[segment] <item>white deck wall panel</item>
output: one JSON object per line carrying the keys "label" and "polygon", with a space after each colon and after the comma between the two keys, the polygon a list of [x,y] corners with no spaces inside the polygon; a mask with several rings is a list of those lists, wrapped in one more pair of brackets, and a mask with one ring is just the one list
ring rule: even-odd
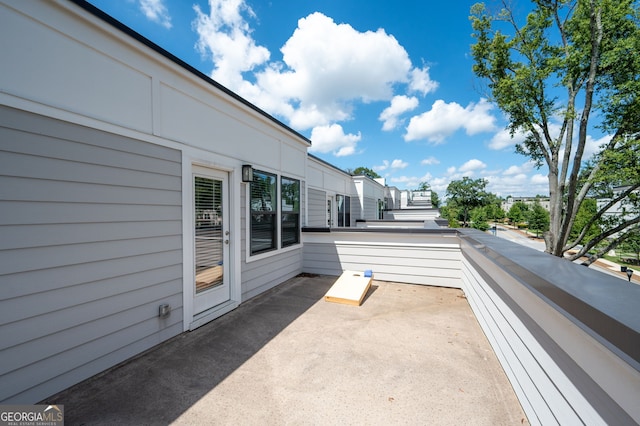
{"label": "white deck wall panel", "polygon": [[423,234],[400,233],[316,232],[303,234],[304,247],[303,272],[331,275],[339,275],[345,270],[372,270],[376,280],[461,288],[461,256],[457,238],[443,238],[439,236],[427,236]]}

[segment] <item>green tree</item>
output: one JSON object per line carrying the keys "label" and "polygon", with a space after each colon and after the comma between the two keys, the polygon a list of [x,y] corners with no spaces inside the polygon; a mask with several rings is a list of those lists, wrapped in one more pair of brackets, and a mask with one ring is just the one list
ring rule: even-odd
{"label": "green tree", "polygon": [[593,222],[592,219],[596,216],[598,209],[596,200],[592,198],[588,198],[583,201],[577,214],[570,234],[570,239],[575,240],[579,237],[582,231],[586,229],[583,239],[589,241],[599,236],[602,232],[598,224]]}
{"label": "green tree", "polygon": [[460,210],[455,206],[451,205],[447,205],[440,208],[440,213],[441,217],[447,219],[449,228],[459,228],[460,224],[458,219],[460,215]]}
{"label": "green tree", "polygon": [[440,204],[440,201],[438,193],[434,191],[432,191],[431,194],[431,202],[433,207],[435,208],[439,208]]}
{"label": "green tree", "polygon": [[488,194],[485,189],[488,182],[484,179],[472,179],[468,177],[463,177],[463,179],[451,181],[447,187],[447,203],[456,206],[462,214],[463,222],[463,226],[468,226],[469,214],[472,209],[476,207],[485,205]]}
{"label": "green tree", "polygon": [[516,225],[521,222],[525,221],[528,213],[529,208],[524,202],[518,201],[512,205],[507,213],[507,217],[512,225]]}
{"label": "green tree", "polygon": [[372,179],[376,179],[382,177],[372,169],[366,167],[360,166],[353,170],[346,170],[350,173],[355,176],[358,176],[363,175],[368,177]]}
{"label": "green tree", "polygon": [[488,205],[483,207],[476,207],[470,211],[470,215],[471,223],[471,227],[482,231],[486,231],[489,229],[489,225],[487,221],[488,216],[487,215],[487,209]]}
{"label": "green tree", "polygon": [[431,188],[428,182],[424,181],[418,185],[417,191],[430,191],[431,189]]}
{"label": "green tree", "polygon": [[537,238],[541,232],[546,232],[549,228],[549,212],[545,208],[541,206],[539,202],[535,202],[528,215],[528,226],[530,230],[535,232]]}
{"label": "green tree", "polygon": [[635,228],[629,233],[627,237],[620,245],[620,249],[621,253],[628,254],[633,254],[635,257],[635,264],[640,266],[640,228]]}
{"label": "green tree", "polygon": [[[581,205],[594,186],[609,179],[603,171],[619,157],[638,152],[640,128],[640,47],[639,7],[637,0],[538,0],[523,24],[519,23],[507,0],[502,0],[503,8],[495,17],[489,13],[483,4],[473,5],[470,16],[476,42],[472,47],[475,74],[488,82],[489,97],[506,113],[510,135],[521,134],[525,140],[516,146],[516,151],[533,159],[538,166],[547,165],[550,200],[550,229],[545,234],[546,251],[559,256],[584,241],[584,236],[570,241],[570,233]],[[601,236],[586,243],[571,259],[581,256],[601,241],[610,237],[614,245],[628,228],[638,223],[640,219],[637,208],[635,213],[628,215],[602,232]],[[603,145],[585,174],[584,169],[588,131],[598,126],[612,137]],[[629,189],[612,197],[609,206],[628,199],[640,185],[637,168],[617,180],[629,184]],[[593,220],[602,217],[608,206],[602,205]]]}
{"label": "green tree", "polygon": [[505,213],[501,206],[502,200],[494,194],[488,193],[486,198],[486,202],[485,211],[487,216],[487,220],[494,221],[500,220],[505,217]]}

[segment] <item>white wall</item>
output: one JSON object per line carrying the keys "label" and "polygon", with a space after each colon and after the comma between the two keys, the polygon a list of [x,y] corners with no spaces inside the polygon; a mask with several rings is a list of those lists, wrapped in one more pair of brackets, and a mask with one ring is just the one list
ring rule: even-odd
{"label": "white wall", "polygon": [[[0,394],[0,400],[18,395],[24,403],[36,402],[78,381],[91,376],[184,330],[193,317],[192,306],[193,266],[192,261],[193,230],[190,226],[192,195],[191,180],[192,166],[197,164],[228,173],[231,232],[231,309],[245,297],[251,297],[293,275],[301,268],[301,245],[279,250],[242,269],[246,244],[242,239],[247,214],[242,208],[246,186],[239,181],[242,163],[301,180],[302,198],[305,190],[307,140],[202,75],[179,64],[75,4],[65,0],[36,1],[0,0],[0,49],[3,55],[0,76],[0,105],[8,107],[1,110],[27,112],[50,120],[43,135],[51,129],[72,126],[74,133],[98,135],[105,140],[106,151],[115,156],[122,171],[115,177],[141,176],[145,166],[163,162],[141,152],[129,154],[128,149],[144,146],[145,152],[155,152],[159,147],[171,150],[179,176],[157,173],[150,187],[142,185],[133,201],[144,205],[123,209],[108,205],[98,213],[139,216],[152,209],[151,218],[168,209],[174,209],[172,221],[165,226],[137,228],[162,233],[145,237],[162,241],[168,229],[178,233],[170,237],[175,256],[174,269],[182,270],[182,276],[172,275],[174,312],[169,327],[157,324],[157,307],[165,293],[143,291],[144,281],[133,279],[126,281],[116,278],[108,285],[114,300],[136,291],[135,306],[128,306],[127,315],[112,316],[119,323],[130,323],[137,331],[131,340],[114,334],[79,355],[75,352],[50,368],[24,369],[15,374],[0,376],[0,388],[11,390]],[[77,161],[83,172],[76,177],[99,176],[105,169],[98,161],[86,160],[87,146],[80,140],[62,143],[71,132],[52,134],[57,143],[74,148],[57,151],[69,157],[63,161]],[[72,221],[82,216],[81,211],[96,211],[96,191],[74,191],[79,182],[69,182],[69,193],[51,192],[47,195],[74,196],[75,208],[66,218]],[[92,340],[103,330],[109,329],[108,320],[87,321],[83,336],[56,341],[56,350],[61,353],[83,345],[78,339]],[[171,179],[179,186],[168,192],[173,204],[149,202],[159,197],[156,185]],[[121,198],[132,198],[130,188],[112,188],[106,180],[100,188],[123,205]],[[67,277],[59,276],[60,288],[47,288],[52,296],[62,298],[64,284],[78,279],[76,271]],[[101,251],[78,252],[72,250],[56,252],[72,264],[80,255],[100,256]],[[76,322],[64,323],[69,331],[84,321],[81,316],[65,316]],[[111,152],[111,140],[127,140],[124,147]],[[31,152],[24,164],[36,163],[43,153]],[[0,287],[0,300],[7,298],[9,286],[4,281]],[[22,147],[30,150],[33,130],[29,130]],[[2,177],[1,188],[9,188],[15,177]],[[36,306],[28,304],[23,316],[34,317]],[[5,261],[19,254],[15,247],[5,251]],[[275,264],[283,265],[278,276],[268,272]],[[53,269],[57,265],[44,263],[39,272],[47,276],[47,265]],[[26,209],[21,215],[25,221],[35,217]],[[122,234],[125,228],[115,224],[113,235]],[[36,167],[26,167],[25,174],[42,172]],[[163,250],[164,246],[151,244],[142,248]],[[142,246],[144,240],[138,239],[127,248]],[[9,224],[7,232],[14,236],[20,234]],[[39,185],[39,192],[30,191],[33,197],[45,194]],[[18,350],[11,357],[16,360],[23,358]],[[52,321],[47,324],[57,328],[61,323]],[[28,123],[22,130],[36,128]],[[83,279],[95,273],[89,269]],[[43,337],[54,340],[53,333]],[[6,239],[5,244],[20,242]],[[129,217],[122,222],[136,222]]]}

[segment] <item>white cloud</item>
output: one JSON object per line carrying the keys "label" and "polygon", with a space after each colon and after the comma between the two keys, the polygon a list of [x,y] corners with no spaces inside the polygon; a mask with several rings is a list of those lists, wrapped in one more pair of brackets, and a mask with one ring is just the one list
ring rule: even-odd
{"label": "white cloud", "polygon": [[464,128],[468,136],[483,132],[494,131],[496,118],[489,113],[493,106],[483,98],[477,103],[471,103],[465,108],[455,102],[447,103],[442,100],[434,101],[431,110],[411,118],[404,139],[410,141],[424,139],[434,143],[442,143],[449,136],[458,130]]}
{"label": "white cloud", "polygon": [[512,175],[488,175],[484,177],[488,180],[487,190],[499,196],[504,197],[511,195],[514,196],[533,196],[539,194],[549,194],[547,177],[537,174],[530,176],[524,172]]}
{"label": "white cloud", "polygon": [[418,99],[415,97],[408,97],[403,95],[399,95],[392,98],[390,106],[383,110],[378,119],[383,122],[382,130],[388,131],[396,128],[399,123],[399,116],[408,111],[415,109],[418,105]]}
{"label": "white cloud", "polygon": [[517,144],[524,142],[525,138],[525,133],[521,131],[516,132],[513,137],[510,135],[510,131],[507,129],[503,129],[496,133],[492,138],[489,143],[489,148],[493,150],[501,150],[509,147],[513,147]]}
{"label": "white cloud", "polygon": [[388,160],[383,160],[383,164],[378,166],[373,166],[373,170],[377,172],[379,172],[384,171],[388,169],[390,164]]}
{"label": "white cloud", "polygon": [[536,164],[532,161],[528,161],[519,166],[515,165],[513,165],[506,169],[502,174],[505,176],[511,176],[523,173],[527,173],[531,172],[534,168]]}
{"label": "white cloud", "polygon": [[410,189],[415,189],[423,182],[428,182],[433,190],[433,185],[431,182],[433,177],[429,172],[421,177],[411,176],[406,176],[392,177],[388,180],[392,183],[403,188]]}
{"label": "white cloud", "polygon": [[[266,111],[282,118],[292,127],[301,131],[352,119],[356,102],[391,101],[400,84],[409,92],[424,93],[435,90],[438,84],[430,79],[427,66],[417,70],[413,67],[406,51],[393,36],[383,30],[359,32],[347,24],[336,23],[329,17],[317,12],[300,19],[296,29],[280,50],[282,54],[282,62],[270,61],[270,52],[253,40],[247,19],[255,16],[244,0],[209,0],[210,11],[207,15],[195,6],[197,17],[193,25],[199,36],[197,47],[203,55],[210,55],[214,65],[211,77]],[[395,126],[400,114],[416,107],[417,99],[404,96],[395,101],[381,116],[386,126]]]}
{"label": "white cloud", "polygon": [[394,159],[394,160],[390,162],[387,160],[383,160],[383,164],[378,166],[373,166],[373,170],[379,172],[384,171],[390,168],[391,169],[403,169],[407,167],[408,167],[409,163],[402,161],[404,160],[398,159]]}
{"label": "white cloud", "polygon": [[429,93],[434,92],[438,88],[439,84],[431,79],[429,73],[429,67],[425,67],[421,68],[415,68],[411,71],[410,76],[409,90],[412,92],[419,92],[424,96]]}
{"label": "white cloud", "polygon": [[[360,32],[347,24],[338,24],[324,14],[316,12],[298,21],[298,27],[281,49],[284,63],[272,64],[264,70],[256,73],[257,84],[265,97],[275,99],[292,107],[290,112],[281,107],[277,112],[285,116],[294,128],[303,129],[351,118],[355,101],[367,102],[392,99],[393,95],[393,84],[408,82],[411,65],[407,52],[394,38],[383,30]],[[264,107],[260,99],[257,104]],[[272,113],[273,109],[265,108]]]}
{"label": "white cloud", "polygon": [[546,188],[547,193],[548,191],[548,185],[549,181],[547,176],[540,174],[536,174],[531,177],[530,182],[535,185],[547,185]]}
{"label": "white cloud", "polygon": [[265,63],[270,58],[270,52],[264,47],[256,45],[251,36],[251,29],[242,16],[243,11],[254,17],[253,11],[241,0],[209,0],[210,13],[205,15],[197,4],[193,6],[197,16],[193,24],[199,38],[196,47],[204,55],[211,54],[214,65],[214,69],[211,75],[215,80],[235,91],[246,90],[246,85],[241,72],[251,71],[257,66]]}
{"label": "white cloud", "polygon": [[351,155],[356,152],[356,145],[361,139],[361,134],[345,134],[343,128],[338,124],[334,124],[327,126],[320,126],[313,128],[311,135],[312,146],[309,150],[312,152],[326,153],[331,152],[337,157]]}
{"label": "white cloud", "polygon": [[394,169],[402,169],[406,168],[409,164],[399,159],[394,159],[391,164],[391,168]]}
{"label": "white cloud", "polygon": [[459,167],[458,171],[463,173],[468,172],[476,171],[479,170],[484,169],[488,166],[487,165],[481,161],[477,159],[471,159],[463,164],[463,165]]}
{"label": "white cloud", "polygon": [[592,136],[588,135],[586,139],[585,149],[583,155],[583,161],[589,159],[602,150],[601,147],[605,144],[609,143],[614,135],[606,135],[598,139],[594,139]]}
{"label": "white cloud", "polygon": [[163,0],[140,0],[140,8],[146,17],[146,18],[163,26],[168,29],[172,28],[171,18],[166,7],[163,2]]}
{"label": "white cloud", "polygon": [[423,165],[435,165],[440,164],[440,161],[434,157],[432,156],[422,160],[421,163]]}

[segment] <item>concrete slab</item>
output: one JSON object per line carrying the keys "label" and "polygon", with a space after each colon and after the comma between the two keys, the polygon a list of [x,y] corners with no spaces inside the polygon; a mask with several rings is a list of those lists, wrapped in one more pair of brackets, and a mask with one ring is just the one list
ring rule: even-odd
{"label": "concrete slab", "polygon": [[45,403],[65,404],[66,424],[200,424],[362,424],[499,425],[528,424],[514,392],[460,290],[374,281],[362,306],[356,309],[351,306],[324,302],[323,296],[337,278],[304,276],[295,278],[266,293],[243,304],[236,310],[192,332],[180,335],[146,354],[48,399]]}

